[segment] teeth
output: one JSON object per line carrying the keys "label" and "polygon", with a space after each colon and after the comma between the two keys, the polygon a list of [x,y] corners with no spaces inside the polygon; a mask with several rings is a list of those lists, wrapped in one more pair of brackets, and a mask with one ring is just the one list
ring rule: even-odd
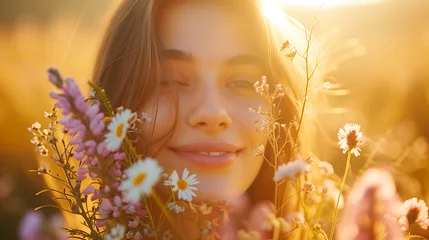
{"label": "teeth", "polygon": [[209,156],[219,156],[225,153],[226,152],[209,152]]}
{"label": "teeth", "polygon": [[212,156],[219,156],[226,153],[227,152],[198,152],[201,154]]}

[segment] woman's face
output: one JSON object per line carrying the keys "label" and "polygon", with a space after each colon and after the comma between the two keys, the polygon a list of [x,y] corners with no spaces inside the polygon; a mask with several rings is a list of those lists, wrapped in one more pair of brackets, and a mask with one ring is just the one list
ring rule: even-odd
{"label": "woman's face", "polygon": [[[263,60],[259,58],[261,50],[256,41],[256,34],[252,32],[252,26],[227,6],[203,2],[172,4],[161,11],[157,23],[157,33],[165,51],[166,63],[171,75],[158,82],[159,95],[155,96],[141,109],[151,115],[155,129],[152,140],[159,139],[170,131],[176,121],[172,136],[165,141],[152,143],[149,150],[161,164],[165,170],[176,170],[181,177],[184,167],[197,176],[199,183],[195,192],[199,200],[225,199],[239,195],[245,192],[255,179],[263,161],[263,156],[255,156],[254,151],[260,145],[266,145],[267,139],[256,131],[257,127],[256,121],[262,118],[256,113],[249,112],[249,108],[267,107],[267,102],[254,91],[253,84],[264,75]],[[148,138],[151,134],[152,125],[146,125],[143,129],[143,137]],[[170,190],[166,187],[160,187],[165,195]]]}

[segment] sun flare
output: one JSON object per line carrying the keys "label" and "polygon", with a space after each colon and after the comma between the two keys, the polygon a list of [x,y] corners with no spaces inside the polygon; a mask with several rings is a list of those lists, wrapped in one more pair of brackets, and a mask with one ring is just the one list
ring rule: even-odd
{"label": "sun flare", "polygon": [[[308,7],[320,7],[327,8],[337,6],[354,5],[358,5],[374,3],[382,1],[383,0],[263,0],[263,5],[272,5],[283,6],[288,5],[286,6]],[[274,12],[278,11],[282,11],[278,7],[276,8],[269,7],[266,11],[267,14],[277,14]]]}

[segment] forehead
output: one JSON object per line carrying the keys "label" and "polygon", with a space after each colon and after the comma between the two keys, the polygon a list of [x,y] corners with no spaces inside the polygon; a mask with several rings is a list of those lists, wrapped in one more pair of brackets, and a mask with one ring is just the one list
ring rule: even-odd
{"label": "forehead", "polygon": [[185,51],[193,54],[197,60],[218,60],[232,56],[244,54],[258,54],[260,46],[258,46],[257,41],[256,32],[252,30],[251,24],[239,14],[238,10],[234,9],[226,4],[212,3],[200,1],[192,2],[188,2],[177,4],[172,4],[162,9],[159,13],[157,21],[157,34],[162,44],[165,49],[175,49]]}

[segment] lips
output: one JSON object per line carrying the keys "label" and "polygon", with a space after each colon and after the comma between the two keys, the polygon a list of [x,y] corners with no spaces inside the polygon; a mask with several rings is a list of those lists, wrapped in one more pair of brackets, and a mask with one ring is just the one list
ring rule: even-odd
{"label": "lips", "polygon": [[176,147],[169,147],[173,152],[181,158],[192,163],[197,166],[207,168],[221,168],[229,166],[236,159],[237,159],[242,149],[242,148],[232,144],[221,142],[198,142],[200,143],[195,143],[183,145]]}

